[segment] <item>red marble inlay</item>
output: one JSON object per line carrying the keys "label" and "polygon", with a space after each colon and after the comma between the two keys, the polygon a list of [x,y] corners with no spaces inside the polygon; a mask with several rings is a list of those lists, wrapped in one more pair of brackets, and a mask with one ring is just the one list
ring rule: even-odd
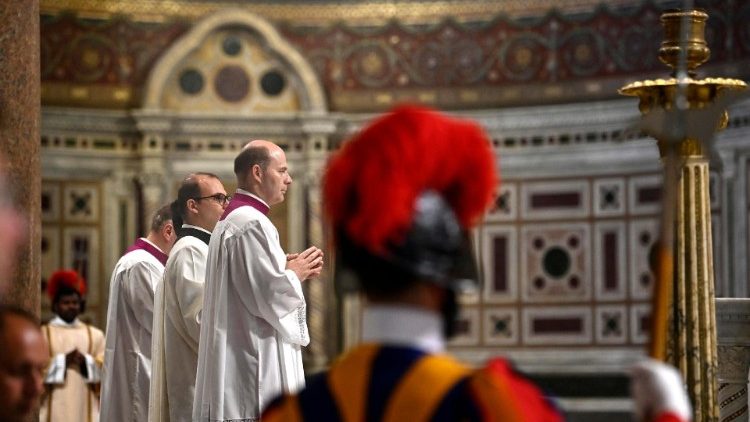
{"label": "red marble inlay", "polygon": [[507,273],[508,269],[507,262],[507,238],[503,236],[494,237],[493,243],[494,251],[494,255],[493,288],[495,292],[507,292]]}
{"label": "red marble inlay", "polygon": [[579,207],[581,203],[580,193],[576,192],[569,192],[565,193],[547,193],[531,194],[531,204],[532,208],[572,208]]}
{"label": "red marble inlay", "polygon": [[645,187],[637,190],[637,200],[638,204],[647,204],[656,203],[660,200],[662,191],[660,187]]}
{"label": "red marble inlay", "polygon": [[617,235],[613,232],[609,232],[604,235],[604,252],[602,256],[604,272],[604,286],[607,291],[617,290],[619,282],[617,271],[618,266],[617,253]]}
{"label": "red marble inlay", "polygon": [[532,324],[533,332],[536,334],[581,333],[583,329],[583,322],[581,318],[573,317],[568,318],[534,318]]}

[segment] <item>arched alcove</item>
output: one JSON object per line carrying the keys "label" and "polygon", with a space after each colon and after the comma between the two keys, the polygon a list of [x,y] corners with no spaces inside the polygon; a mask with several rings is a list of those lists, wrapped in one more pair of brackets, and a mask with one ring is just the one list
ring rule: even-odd
{"label": "arched alcove", "polygon": [[324,112],[327,108],[322,87],[311,67],[298,51],[282,38],[274,27],[264,19],[243,10],[227,9],[208,16],[198,23],[169,48],[150,73],[145,89],[143,106],[144,110],[167,110],[185,112],[213,112],[246,115],[256,113],[267,113],[301,111]]}

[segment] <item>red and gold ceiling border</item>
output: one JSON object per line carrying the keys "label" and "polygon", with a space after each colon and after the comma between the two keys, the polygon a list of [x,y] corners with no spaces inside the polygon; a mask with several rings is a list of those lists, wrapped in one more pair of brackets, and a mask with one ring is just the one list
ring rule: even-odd
{"label": "red and gold ceiling border", "polygon": [[[460,21],[450,17],[428,24],[408,24],[398,20],[387,20],[378,25],[363,25],[339,21],[320,26],[290,22],[276,22],[279,33],[309,61],[323,86],[331,109],[341,111],[378,111],[404,101],[421,102],[444,108],[481,108],[616,98],[616,88],[638,78],[665,76],[666,70],[656,58],[660,36],[659,16],[662,10],[660,3],[647,2],[639,7],[619,9],[600,7],[591,12],[566,14],[555,11],[533,18],[511,18],[502,14],[485,21]],[[160,22],[141,22],[123,14],[104,19],[94,19],[71,13],[43,14],[41,22],[42,94],[43,104],[122,108],[138,107],[141,103],[143,85],[155,62],[194,23],[187,19],[173,19]],[[715,0],[697,0],[697,4],[709,11],[707,37],[713,55],[706,68],[712,75],[748,79],[750,71],[750,3]]]}

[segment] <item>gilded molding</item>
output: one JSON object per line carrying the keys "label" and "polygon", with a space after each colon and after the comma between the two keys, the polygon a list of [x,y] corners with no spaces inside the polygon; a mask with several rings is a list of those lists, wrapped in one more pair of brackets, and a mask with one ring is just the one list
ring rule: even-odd
{"label": "gilded molding", "polygon": [[[499,14],[514,15],[542,15],[554,9],[575,12],[590,11],[601,5],[600,0],[537,0],[530,2],[515,0],[478,0],[470,2],[445,0],[424,2],[414,1],[368,1],[345,4],[339,2],[304,4],[296,2],[250,1],[246,3],[226,1],[186,1],[164,0],[141,0],[136,2],[128,0],[42,0],[40,5],[41,13],[56,13],[73,10],[83,17],[107,18],[116,15],[127,15],[138,21],[151,22],[162,22],[171,17],[198,18],[225,8],[241,8],[274,20],[294,21],[303,23],[340,21],[377,22],[398,19],[403,22],[418,23],[434,22],[448,16],[452,16],[459,20],[468,19],[486,20],[488,16]],[[608,3],[610,7],[634,4],[632,0],[614,0]]]}

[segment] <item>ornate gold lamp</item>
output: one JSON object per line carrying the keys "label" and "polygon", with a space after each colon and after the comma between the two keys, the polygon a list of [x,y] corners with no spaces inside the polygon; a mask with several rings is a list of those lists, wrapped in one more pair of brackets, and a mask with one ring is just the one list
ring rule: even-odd
{"label": "ornate gold lamp", "polygon": [[723,78],[696,78],[695,69],[707,60],[710,54],[704,35],[707,13],[697,10],[664,12],[661,17],[665,38],[659,51],[660,60],[674,69],[670,78],[634,82],[619,89],[620,94],[640,97],[639,108],[642,114],[642,130],[656,139],[664,167],[664,180],[662,228],[653,307],[650,356],[674,364],[683,375],[694,409],[694,421],[718,421],[717,386],[717,352],[714,301],[714,274],[712,250],[709,187],[709,161],[714,133],[726,127],[728,117],[725,107],[746,85],[743,81]]}

